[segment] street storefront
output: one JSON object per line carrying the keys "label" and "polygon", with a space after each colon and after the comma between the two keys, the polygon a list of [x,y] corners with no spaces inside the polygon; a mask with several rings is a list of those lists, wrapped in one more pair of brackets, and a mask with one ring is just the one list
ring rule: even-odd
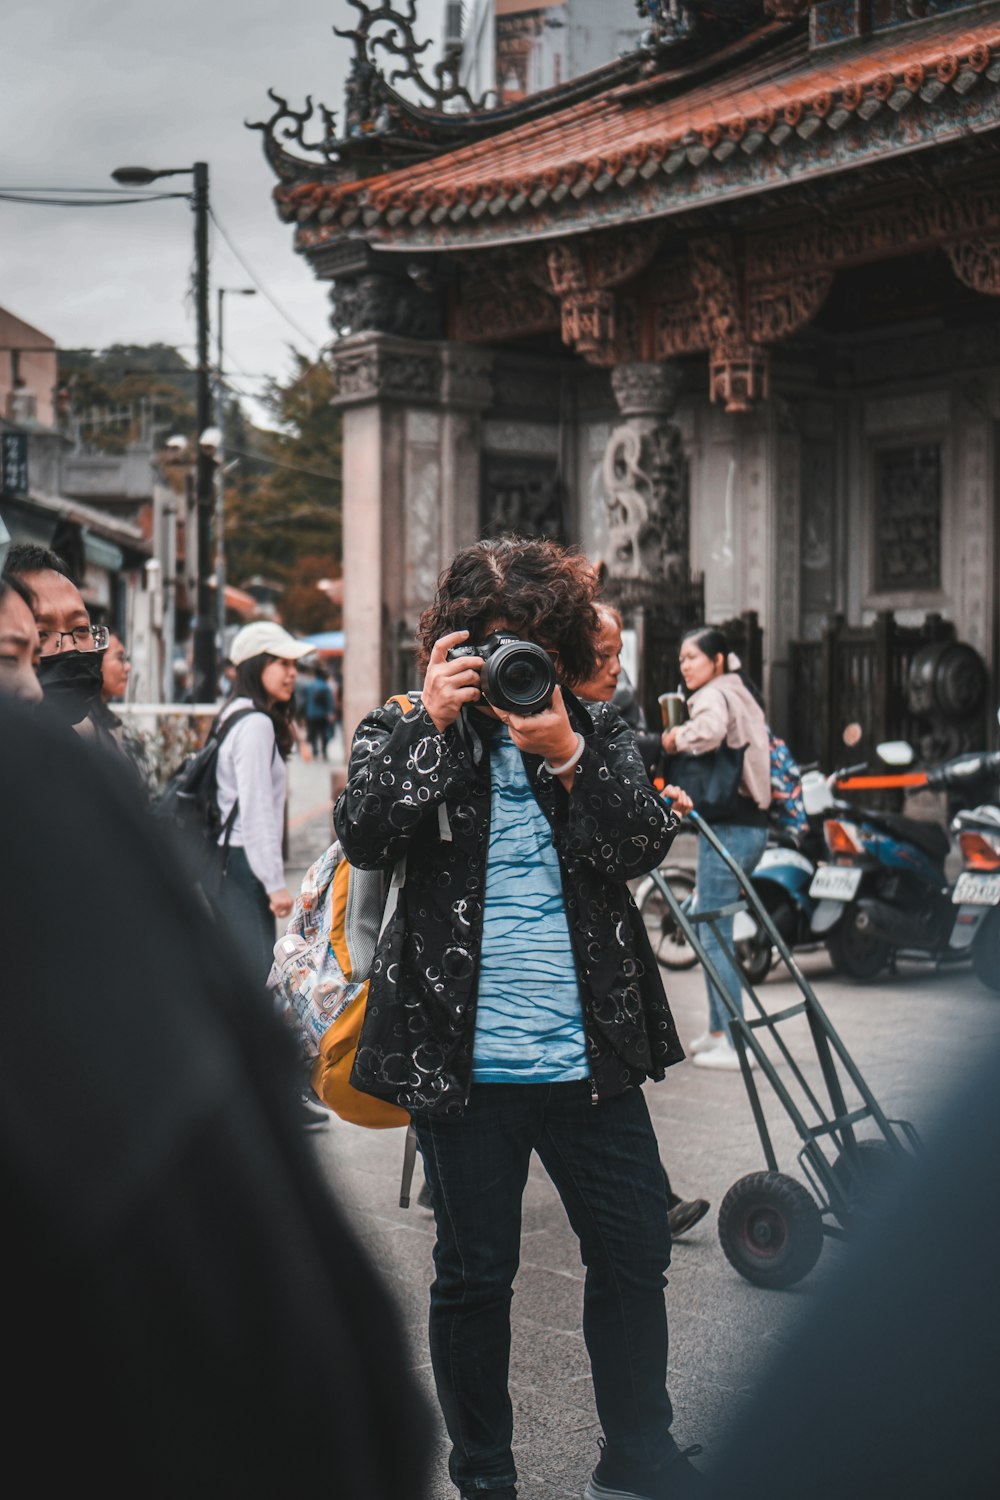
{"label": "street storefront", "polygon": [[[12,541],[52,548],[67,560],[94,621],[110,624],[115,631],[124,632],[130,620],[133,596],[143,586],[143,570],[149,555],[149,544],[139,524],[119,518],[66,497],[43,495],[28,487],[26,462],[14,482],[13,469],[9,465],[0,495],[0,510]],[[10,429],[0,436],[10,439]]]}
{"label": "street storefront", "polygon": [[[916,711],[905,690],[913,657],[950,641],[969,649],[982,668],[962,703],[966,738],[983,734],[998,642],[996,422],[1000,411],[1000,5],[896,0],[715,0],[649,9],[649,28],[639,49],[563,86],[492,107],[467,95],[446,65],[432,87],[421,78],[413,21],[385,40],[386,13],[360,2],[341,133],[327,111],[322,144],[310,145],[311,112],[279,105],[263,129],[279,215],[295,227],[295,247],[332,286],[338,402],[344,413],[346,723],[354,723],[375,682],[399,686],[416,617],[449,553],[474,537],[510,527],[575,540],[603,564],[639,644],[641,688],[648,704],[670,681],[678,630],[700,616],[762,630],[762,668],[772,719],[804,747],[826,751],[839,709],[821,746],[815,733],[838,631],[859,630],[872,648],[844,691],[885,728]],[[881,631],[902,642],[889,694],[865,683]],[[391,79],[421,79],[423,105],[409,104],[375,66],[381,57]]]}

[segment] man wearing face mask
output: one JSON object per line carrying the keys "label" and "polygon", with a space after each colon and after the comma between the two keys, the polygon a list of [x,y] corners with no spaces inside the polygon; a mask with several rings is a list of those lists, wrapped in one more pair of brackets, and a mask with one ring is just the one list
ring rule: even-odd
{"label": "man wearing face mask", "polygon": [[30,544],[16,544],[9,549],[4,565],[4,577],[20,579],[32,595],[41,651],[39,669],[44,713],[64,726],[81,727],[101,695],[103,656],[110,640],[106,626],[92,626],[87,607],[62,558],[52,550]]}

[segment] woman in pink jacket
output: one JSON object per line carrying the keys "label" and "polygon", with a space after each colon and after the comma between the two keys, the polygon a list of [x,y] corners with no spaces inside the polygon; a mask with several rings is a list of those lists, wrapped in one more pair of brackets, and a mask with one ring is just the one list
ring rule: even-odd
{"label": "woman in pink jacket", "polygon": [[[689,632],[681,643],[680,668],[687,692],[688,721],[663,733],[662,744],[668,755],[676,752],[709,753],[724,744],[734,748],[746,745],[736,813],[725,821],[712,823],[714,831],[746,874],[753,871],[765,850],[768,834],[767,810],[770,803],[770,755],[767,727],[758,691],[739,667],[738,658],[728,656],[726,636],[718,629],[707,626]],[[688,1046],[695,1066],[738,1072],[740,1063],[729,1033],[729,1016],[711,984],[707,982],[709,1014],[707,1030]],[[737,879],[704,838],[700,840],[697,867],[697,899],[700,910],[717,910],[739,898]],[[706,924],[699,933],[737,1011],[743,1015],[742,990],[739,974],[731,960],[733,916],[718,921],[725,949]]]}

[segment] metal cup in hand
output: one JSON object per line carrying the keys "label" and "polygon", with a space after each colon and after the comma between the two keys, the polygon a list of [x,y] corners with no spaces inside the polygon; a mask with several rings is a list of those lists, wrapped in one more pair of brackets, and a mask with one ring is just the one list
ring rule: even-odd
{"label": "metal cup in hand", "polygon": [[684,697],[676,692],[667,692],[658,696],[664,730],[669,730],[673,729],[684,723],[688,716],[686,703]]}

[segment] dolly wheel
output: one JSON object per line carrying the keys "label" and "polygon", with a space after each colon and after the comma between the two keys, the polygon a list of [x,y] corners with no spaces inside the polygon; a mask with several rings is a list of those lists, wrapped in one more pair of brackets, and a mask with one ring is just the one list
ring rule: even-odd
{"label": "dolly wheel", "polygon": [[765,1288],[786,1288],[798,1282],[814,1268],[822,1251],[823,1233],[820,1211],[811,1195],[799,1182],[781,1173],[768,1171],[744,1176],[729,1189],[721,1204],[718,1221],[718,1236],[727,1259],[746,1280]]}
{"label": "dolly wheel", "polygon": [[912,1157],[901,1158],[881,1137],[856,1141],[857,1156],[853,1159],[846,1151],[839,1154],[833,1165],[833,1174],[847,1201],[845,1209],[834,1214],[843,1229],[847,1230],[857,1227],[858,1223],[878,1212],[887,1194],[892,1192],[903,1173],[912,1162]]}

